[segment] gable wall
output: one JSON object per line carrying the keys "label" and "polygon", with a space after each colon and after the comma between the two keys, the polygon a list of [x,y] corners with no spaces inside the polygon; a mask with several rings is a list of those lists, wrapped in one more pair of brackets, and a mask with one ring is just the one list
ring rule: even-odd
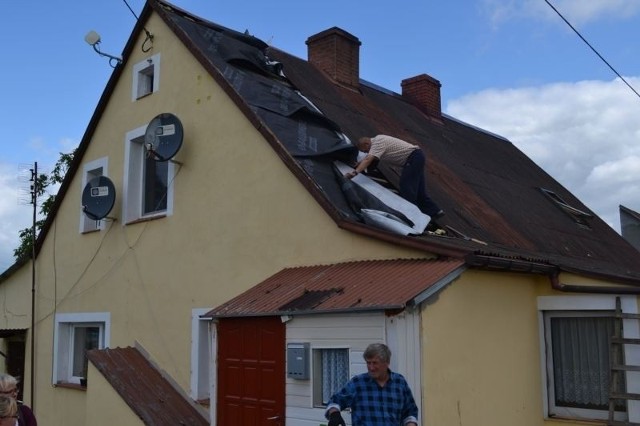
{"label": "gable wall", "polygon": [[24,266],[11,275],[11,279],[0,283],[0,301],[2,301],[0,311],[0,329],[27,329],[31,327],[31,302],[32,270],[31,263],[26,263]]}
{"label": "gable wall", "polygon": [[[108,175],[115,185],[118,198],[103,231],[80,235],[82,176],[76,174],[43,246],[37,262],[38,272],[36,375],[36,414],[48,424],[83,424],[69,421],[61,407],[68,407],[85,393],[78,391],[51,387],[53,323],[56,314],[78,312],[109,312],[111,317],[110,347],[128,346],[137,341],[183,389],[189,389],[191,309],[217,306],[284,267],[363,259],[383,259],[403,257],[424,257],[423,253],[402,249],[340,230],[298,182],[256,130],[160,20],[154,15],[145,26],[154,34],[154,49],[146,55],[140,49],[144,37],[139,40],[94,134],[82,163],[108,157]],[[125,225],[122,220],[124,141],[126,133],[147,124],[156,114],[169,111],[180,118],[185,130],[185,142],[175,159],[181,163],[173,183],[175,197],[173,215],[161,219]],[[161,79],[159,92],[135,102],[131,101],[132,66],[157,52],[161,52]]]}

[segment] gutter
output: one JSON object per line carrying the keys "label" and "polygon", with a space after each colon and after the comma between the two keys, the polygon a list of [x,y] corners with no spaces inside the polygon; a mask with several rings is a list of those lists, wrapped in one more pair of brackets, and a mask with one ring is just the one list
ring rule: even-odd
{"label": "gutter", "polygon": [[557,274],[558,267],[551,264],[512,258],[506,258],[486,255],[472,254],[466,255],[465,262],[469,267],[477,267],[492,270],[505,270],[514,272],[535,273],[547,275]]}
{"label": "gutter", "polygon": [[640,287],[602,286],[578,285],[561,283],[557,272],[549,275],[549,278],[552,288],[559,291],[566,292],[592,293],[597,294],[617,294],[640,295]]}
{"label": "gutter", "polygon": [[581,285],[561,283],[559,279],[559,267],[554,265],[514,259],[510,259],[472,254],[466,257],[465,261],[468,266],[495,270],[500,269],[515,272],[536,273],[548,275],[552,289],[564,292],[581,293],[602,294],[617,294],[640,295],[640,286],[615,286]]}

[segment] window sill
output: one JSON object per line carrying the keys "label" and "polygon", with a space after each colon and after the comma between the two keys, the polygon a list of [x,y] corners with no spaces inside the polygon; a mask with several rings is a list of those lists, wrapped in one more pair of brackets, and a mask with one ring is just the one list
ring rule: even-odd
{"label": "window sill", "polygon": [[101,230],[99,227],[98,229],[94,229],[90,230],[82,231],[81,232],[82,235],[91,234],[91,233],[100,232]]}
{"label": "window sill", "polygon": [[55,384],[55,387],[84,391],[86,391],[87,387],[79,384],[64,382],[59,382]]}
{"label": "window sill", "polygon": [[208,407],[210,406],[210,399],[208,398],[204,399],[199,399],[195,401],[200,405]]}
{"label": "window sill", "polygon": [[149,92],[144,94],[143,94],[136,97],[136,101],[143,99],[152,95],[155,92]]}
{"label": "window sill", "polygon": [[126,222],[125,225],[132,225],[151,221],[164,218],[168,216],[165,214],[160,214],[158,215],[151,216],[145,217],[141,217],[141,218]]}

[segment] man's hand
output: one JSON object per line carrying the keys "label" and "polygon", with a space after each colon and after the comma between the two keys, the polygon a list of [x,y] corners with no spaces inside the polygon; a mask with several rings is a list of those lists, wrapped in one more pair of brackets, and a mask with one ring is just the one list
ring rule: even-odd
{"label": "man's hand", "polygon": [[346,426],[346,424],[339,411],[334,411],[330,413],[328,426]]}
{"label": "man's hand", "polygon": [[358,172],[354,170],[354,171],[349,172],[344,175],[347,179],[351,179],[357,175],[358,173]]}

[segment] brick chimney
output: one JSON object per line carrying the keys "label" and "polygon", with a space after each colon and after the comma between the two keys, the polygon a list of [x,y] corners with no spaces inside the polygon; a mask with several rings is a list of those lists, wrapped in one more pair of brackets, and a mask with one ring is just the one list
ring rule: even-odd
{"label": "brick chimney", "polygon": [[442,117],[440,92],[441,82],[426,74],[421,74],[414,77],[402,80],[401,85],[403,97],[408,100],[430,117],[440,121]]}
{"label": "brick chimney", "polygon": [[307,39],[306,43],[308,47],[308,61],[323,71],[331,78],[338,83],[348,87],[357,89],[359,86],[359,50],[361,43],[358,38],[337,27],[333,27],[312,36]]}

